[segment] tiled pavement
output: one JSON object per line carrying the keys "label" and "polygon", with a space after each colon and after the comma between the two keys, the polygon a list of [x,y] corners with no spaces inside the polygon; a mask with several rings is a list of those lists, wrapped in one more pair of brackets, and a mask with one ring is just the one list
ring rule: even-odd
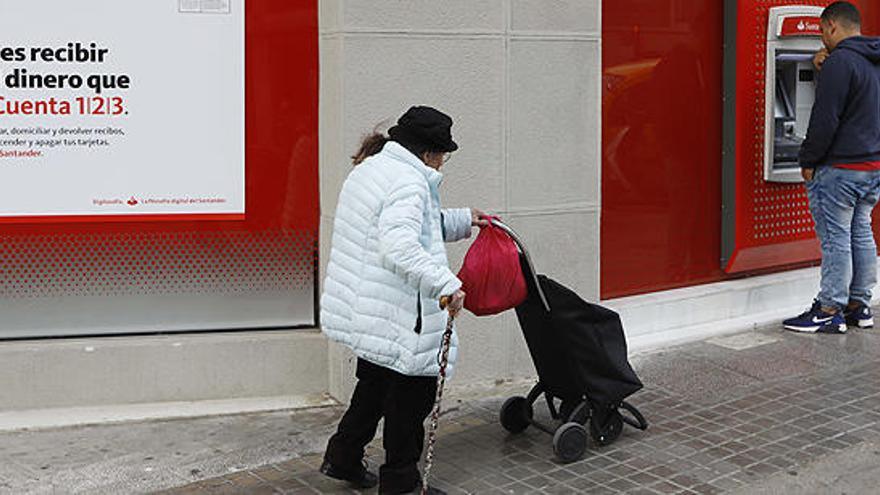
{"label": "tiled pavement", "polygon": [[[508,435],[496,421],[503,397],[487,398],[462,404],[459,410],[442,418],[433,482],[452,493],[508,494],[531,493],[628,493],[639,494],[748,492],[749,486],[782,472],[793,477],[816,461],[832,459],[838,453],[880,439],[880,332],[855,330],[844,336],[789,334],[773,328],[681,347],[636,358],[633,363],[647,387],[631,398],[652,424],[646,433],[627,428],[615,444],[602,448],[591,445],[582,461],[566,465],[554,462],[550,436],[532,428],[519,435]],[[292,460],[209,479],[164,492],[168,494],[219,493],[356,493],[318,473],[319,453],[303,453]],[[367,453],[371,466],[380,465],[382,453],[377,440]]]}

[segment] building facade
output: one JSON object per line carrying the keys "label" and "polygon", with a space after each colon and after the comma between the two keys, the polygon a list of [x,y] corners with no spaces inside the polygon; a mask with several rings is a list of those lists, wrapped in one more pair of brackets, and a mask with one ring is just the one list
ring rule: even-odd
{"label": "building facade", "polygon": [[[375,128],[387,128],[410,105],[427,103],[454,117],[453,133],[461,148],[444,170],[443,199],[447,207],[471,206],[501,216],[524,240],[539,271],[622,314],[632,350],[637,351],[769,323],[809,305],[818,284],[817,252],[800,184],[772,184],[755,175],[753,159],[736,166],[727,158],[730,125],[763,133],[765,120],[744,122],[742,113],[763,104],[764,93],[739,93],[734,107],[725,106],[734,79],[745,71],[762,81],[769,8],[779,6],[824,6],[827,1],[581,0],[317,0],[230,3],[244,11],[244,217],[235,219],[124,219],[110,223],[60,223],[53,218],[0,223],[6,260],[0,305],[5,315],[0,327],[1,415],[9,426],[298,407],[346,399],[353,382],[353,356],[320,335],[316,298],[329,248],[336,198],[360,138]],[[514,314],[492,317],[460,319],[460,363],[453,387],[533,377],[534,369]],[[725,253],[725,235],[750,224],[734,242],[759,260],[740,269]],[[880,7],[862,1],[868,31],[880,25]],[[450,263],[459,266],[468,244],[450,245]],[[66,278],[50,270],[57,261],[74,263]],[[755,66],[736,62],[751,52]],[[731,221],[724,208],[741,206]]]}

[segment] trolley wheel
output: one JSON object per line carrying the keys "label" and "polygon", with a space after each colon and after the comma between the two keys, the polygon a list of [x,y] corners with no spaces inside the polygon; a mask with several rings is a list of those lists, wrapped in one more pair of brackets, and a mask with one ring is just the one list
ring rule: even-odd
{"label": "trolley wheel", "polygon": [[570,422],[564,424],[557,429],[553,438],[553,446],[554,452],[559,460],[564,463],[570,463],[579,460],[583,455],[586,449],[588,437],[587,431],[583,425],[575,422]]}
{"label": "trolley wheel", "polygon": [[617,409],[613,409],[606,417],[603,425],[597,424],[597,418],[595,414],[590,418],[590,434],[594,441],[600,446],[605,446],[609,445],[618,439],[622,432],[623,428],[623,418]]}
{"label": "trolley wheel", "polygon": [[506,430],[512,433],[519,433],[525,430],[531,423],[533,415],[533,409],[525,397],[518,396],[509,398],[503,403],[500,413],[500,423]]}

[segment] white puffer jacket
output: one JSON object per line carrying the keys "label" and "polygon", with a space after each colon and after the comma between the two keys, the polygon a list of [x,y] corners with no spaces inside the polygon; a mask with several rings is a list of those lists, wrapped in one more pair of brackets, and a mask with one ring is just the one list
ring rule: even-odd
{"label": "white puffer jacket", "polygon": [[[447,320],[447,313],[439,308],[439,297],[453,294],[462,284],[449,268],[444,242],[458,240],[471,236],[471,213],[469,209],[440,209],[438,188],[443,176],[396,142],[388,142],[381,151],[354,168],[345,181],[340,194],[334,223],[331,252],[321,299],[321,324],[323,332],[333,340],[347,345],[361,358],[411,376],[438,375],[438,351]],[[453,335],[448,372],[452,372],[457,354],[457,337]]]}

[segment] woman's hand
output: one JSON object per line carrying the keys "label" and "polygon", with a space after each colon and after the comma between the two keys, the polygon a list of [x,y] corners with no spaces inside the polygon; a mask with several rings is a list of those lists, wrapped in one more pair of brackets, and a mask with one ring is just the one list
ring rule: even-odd
{"label": "woman's hand", "polygon": [[489,226],[490,223],[484,212],[475,208],[471,208],[472,216],[472,226],[477,227],[482,227]]}
{"label": "woman's hand", "polygon": [[453,294],[454,295],[441,297],[441,306],[448,311],[451,317],[456,317],[463,307],[466,293],[460,289]]}

